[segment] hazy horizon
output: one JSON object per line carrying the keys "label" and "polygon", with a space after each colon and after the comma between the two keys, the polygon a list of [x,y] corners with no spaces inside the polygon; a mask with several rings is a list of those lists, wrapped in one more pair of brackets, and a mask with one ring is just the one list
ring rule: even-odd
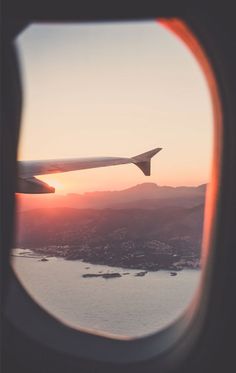
{"label": "hazy horizon", "polygon": [[119,189],[104,189],[98,190],[96,189],[88,191],[80,192],[79,191],[75,192],[66,192],[62,190],[58,189],[60,190],[56,193],[40,194],[17,193],[15,194],[18,196],[30,196],[36,198],[37,196],[41,196],[41,197],[46,195],[51,197],[59,195],[62,196],[66,196],[70,194],[78,194],[80,195],[97,193],[102,192],[100,193],[107,192],[120,192],[124,191],[138,187],[142,187],[145,185],[151,185],[155,186],[159,188],[171,188],[175,189],[182,188],[198,188],[202,186],[207,186],[208,184],[207,182],[205,183],[193,185],[180,185],[176,186],[163,184],[163,185],[158,184],[154,182],[144,182],[146,181],[136,184],[128,185],[127,187]]}

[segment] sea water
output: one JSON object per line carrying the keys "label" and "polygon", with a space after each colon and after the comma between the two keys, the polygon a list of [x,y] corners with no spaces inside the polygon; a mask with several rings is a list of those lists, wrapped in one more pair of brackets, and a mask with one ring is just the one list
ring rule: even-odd
{"label": "sea water", "polygon": [[[181,315],[193,298],[199,282],[201,272],[197,270],[182,270],[172,277],[169,271],[148,272],[145,276],[140,277],[135,275],[141,271],[135,270],[118,268],[101,265],[94,265],[78,261],[69,261],[59,258],[48,258],[48,261],[41,261],[41,257],[34,256],[28,251],[14,249],[12,260],[13,267],[22,284],[35,301],[55,317],[65,323],[75,328],[87,328],[124,336],[139,336],[157,331],[167,326]],[[119,272],[122,277],[106,279],[101,277],[91,278],[83,278],[82,274],[112,273]]]}

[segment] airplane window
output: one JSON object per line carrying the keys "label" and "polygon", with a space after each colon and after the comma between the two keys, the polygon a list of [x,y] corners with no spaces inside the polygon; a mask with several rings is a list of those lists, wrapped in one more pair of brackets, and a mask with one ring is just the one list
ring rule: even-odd
{"label": "airplane window", "polygon": [[15,243],[12,253],[12,265],[19,279],[32,298],[55,317],[75,328],[89,329],[118,336],[141,336],[162,329],[178,318],[194,298],[201,274],[201,247],[206,189],[210,178],[213,134],[212,106],[206,81],[196,60],[186,46],[155,20],[134,22],[67,24],[32,24],[16,40],[19,57],[23,90],[23,109],[21,135],[18,155],[17,220]]}

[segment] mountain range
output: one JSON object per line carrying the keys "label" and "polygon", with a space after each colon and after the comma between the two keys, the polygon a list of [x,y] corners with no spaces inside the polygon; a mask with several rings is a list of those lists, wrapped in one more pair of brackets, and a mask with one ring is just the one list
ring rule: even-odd
{"label": "mountain range", "polygon": [[144,183],[119,191],[107,191],[89,192],[82,194],[71,193],[66,195],[51,194],[37,195],[17,194],[17,202],[18,210],[22,211],[39,208],[52,208],[65,207],[83,209],[102,209],[106,208],[119,209],[136,208],[155,209],[161,207],[173,206],[186,207],[192,207],[204,203],[206,187],[206,183],[196,187],[183,187],[160,186],[154,183]]}

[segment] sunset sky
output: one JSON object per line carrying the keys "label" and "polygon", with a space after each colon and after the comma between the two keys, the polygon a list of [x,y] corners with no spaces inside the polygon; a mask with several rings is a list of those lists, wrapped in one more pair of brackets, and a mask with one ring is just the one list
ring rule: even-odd
{"label": "sunset sky", "polygon": [[101,156],[133,156],[156,147],[164,148],[152,161],[152,177],[145,177],[138,168],[132,165],[127,165],[39,177],[57,188],[57,193],[82,192],[98,190],[120,190],[144,182],[154,182],[160,185],[197,185],[207,182],[209,178],[212,148],[212,112],[209,91],[204,77],[196,60],[186,46],[174,35],[153,20],[143,22],[55,25],[33,25],[26,29],[17,41],[21,68],[24,97],[21,138],[19,150],[19,160]]}

